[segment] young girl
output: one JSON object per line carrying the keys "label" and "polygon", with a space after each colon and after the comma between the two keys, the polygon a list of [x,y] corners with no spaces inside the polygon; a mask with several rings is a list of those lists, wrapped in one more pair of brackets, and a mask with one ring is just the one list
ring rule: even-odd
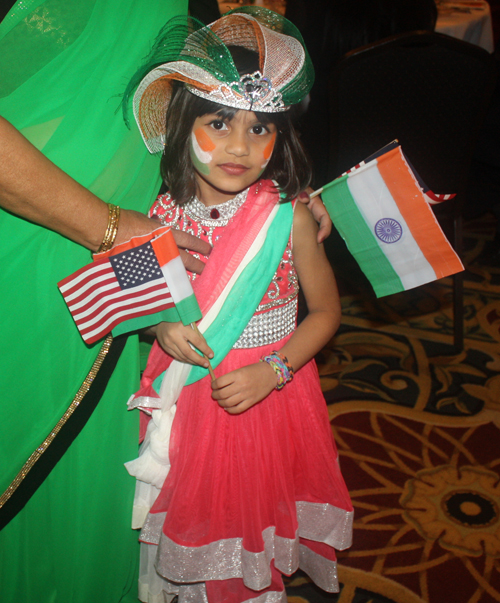
{"label": "young girl", "polygon": [[[159,197],[150,212],[165,225],[189,231],[214,245],[203,274],[192,283],[204,317],[199,326],[207,341],[183,324],[159,323],[141,389],[129,403],[151,414],[140,458],[128,464],[129,471],[138,478],[135,524],[142,526],[140,599],[151,602],[170,600],[165,594],[178,593],[180,603],[274,603],[287,601],[282,578],[301,568],[325,591],[338,592],[335,550],[350,546],[353,509],[339,468],[326,407],[313,357],[333,336],[340,322],[339,298],[333,274],[317,237],[317,227],[306,206],[292,201],[309,183],[310,169],[287,113],[290,104],[300,102],[312,85],[312,67],[297,30],[282,17],[264,9],[250,7],[233,11],[208,27],[189,21],[170,23],[159,38],[134,98],[134,109],[144,140],[152,152],[164,147],[161,172],[170,192]],[[299,281],[307,303],[308,315],[297,328],[296,321]],[[213,361],[216,379],[207,374],[208,361],[191,346]]]}

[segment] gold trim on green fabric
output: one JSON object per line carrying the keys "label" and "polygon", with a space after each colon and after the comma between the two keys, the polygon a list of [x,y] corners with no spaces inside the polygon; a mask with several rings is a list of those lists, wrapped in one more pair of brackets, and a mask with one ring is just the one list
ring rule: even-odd
{"label": "gold trim on green fabric", "polygon": [[96,377],[111,346],[113,339],[113,335],[108,335],[104,341],[98,354],[89,372],[67,410],[43,442],[30,456],[20,471],[10,485],[0,497],[0,509],[7,502],[14,493],[36,463],[54,440],[57,435],[79,405],[87,393],[92,383]]}

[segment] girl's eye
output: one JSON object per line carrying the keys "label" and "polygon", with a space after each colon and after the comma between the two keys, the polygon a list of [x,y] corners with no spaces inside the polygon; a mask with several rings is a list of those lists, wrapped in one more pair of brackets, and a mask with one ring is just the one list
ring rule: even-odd
{"label": "girl's eye", "polygon": [[254,125],[251,129],[252,133],[256,135],[263,135],[268,133],[269,131],[264,125],[260,124],[256,125]]}
{"label": "girl's eye", "polygon": [[212,120],[214,121],[210,122],[210,126],[214,129],[218,131],[220,131],[228,129],[227,125],[221,120]]}

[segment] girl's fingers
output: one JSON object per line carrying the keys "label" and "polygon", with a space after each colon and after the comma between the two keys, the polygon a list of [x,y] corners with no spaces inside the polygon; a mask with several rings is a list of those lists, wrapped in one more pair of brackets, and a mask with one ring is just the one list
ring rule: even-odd
{"label": "girl's fingers", "polygon": [[204,358],[201,354],[196,351],[196,349],[193,349],[187,340],[179,344],[178,349],[179,354],[179,359],[184,362],[201,366],[208,368],[208,360]]}
{"label": "girl's fingers", "polygon": [[191,349],[191,351],[184,354],[184,359],[183,361],[191,364],[200,366],[208,368],[208,361],[202,356],[195,351]]}
{"label": "girl's fingers", "polygon": [[214,354],[213,352],[202,335],[197,333],[194,330],[189,336],[189,342],[195,347],[203,354],[207,355],[209,358],[213,358]]}
{"label": "girl's fingers", "polygon": [[[182,362],[198,365],[207,368],[209,363],[202,355],[192,348],[187,339],[184,339],[176,343],[171,341],[165,341],[158,339],[159,342],[164,351],[175,359]],[[208,348],[210,352],[212,351]]]}
{"label": "girl's fingers", "polygon": [[235,394],[240,390],[234,385],[234,381],[232,373],[228,373],[223,375],[212,382],[211,386],[213,391],[213,397],[218,400],[226,399]]}

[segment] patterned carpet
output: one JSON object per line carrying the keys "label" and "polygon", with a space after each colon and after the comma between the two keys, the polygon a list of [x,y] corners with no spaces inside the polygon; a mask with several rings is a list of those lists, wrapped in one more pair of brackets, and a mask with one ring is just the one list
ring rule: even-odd
{"label": "patterned carpet", "polygon": [[500,264],[487,266],[493,258],[487,251],[493,237],[492,224],[483,220],[466,224],[465,329],[465,349],[457,355],[452,345],[451,278],[380,300],[360,293],[343,294],[343,321],[339,333],[317,358],[344,475],[355,506],[354,543],[352,548],[339,554],[339,579],[342,586],[339,595],[323,594],[302,574],[294,574],[287,584],[288,603],[488,603],[500,600],[500,438]]}

